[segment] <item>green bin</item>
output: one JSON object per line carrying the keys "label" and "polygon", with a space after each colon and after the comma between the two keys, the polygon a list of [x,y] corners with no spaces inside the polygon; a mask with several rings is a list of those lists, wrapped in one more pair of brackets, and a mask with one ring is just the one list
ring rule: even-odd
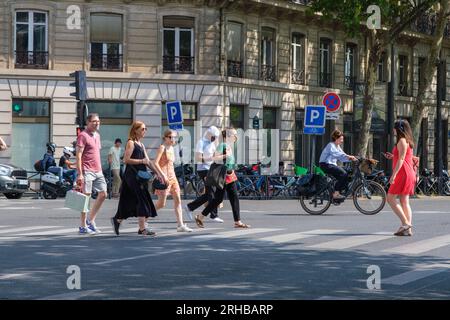
{"label": "green bin", "polygon": [[307,168],[306,168],[299,166],[295,165],[295,167],[294,171],[296,176],[301,176],[307,174],[308,171]]}

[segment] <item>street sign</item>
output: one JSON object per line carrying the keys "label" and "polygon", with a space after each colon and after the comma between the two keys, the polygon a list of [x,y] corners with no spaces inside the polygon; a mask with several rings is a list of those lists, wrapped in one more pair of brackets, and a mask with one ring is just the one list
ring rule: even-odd
{"label": "street sign", "polygon": [[304,127],[303,133],[305,134],[318,135],[323,135],[325,132],[325,128],[323,127]]}
{"label": "street sign", "polygon": [[305,109],[304,127],[314,127],[318,128],[326,126],[325,125],[325,114],[326,108],[323,106],[306,106]]}
{"label": "street sign", "polygon": [[169,125],[178,124],[184,123],[183,122],[182,106],[180,101],[174,101],[172,102],[167,102],[166,105],[167,121]]}
{"label": "street sign", "polygon": [[339,112],[326,112],[326,120],[338,120],[339,118]]}
{"label": "street sign", "polygon": [[173,125],[169,125],[169,128],[172,130],[178,131],[182,131],[183,129],[183,124],[171,124]]}
{"label": "street sign", "polygon": [[341,105],[341,100],[338,94],[331,92],[324,94],[322,104],[326,107],[328,112],[337,112],[339,109]]}

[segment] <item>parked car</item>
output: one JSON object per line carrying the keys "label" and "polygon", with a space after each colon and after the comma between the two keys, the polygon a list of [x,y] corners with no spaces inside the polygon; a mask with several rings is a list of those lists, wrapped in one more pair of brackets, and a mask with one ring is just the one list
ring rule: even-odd
{"label": "parked car", "polygon": [[18,199],[22,197],[23,193],[29,189],[29,181],[27,177],[27,171],[24,169],[13,165],[7,164],[0,164],[0,193],[2,193],[9,199]]}

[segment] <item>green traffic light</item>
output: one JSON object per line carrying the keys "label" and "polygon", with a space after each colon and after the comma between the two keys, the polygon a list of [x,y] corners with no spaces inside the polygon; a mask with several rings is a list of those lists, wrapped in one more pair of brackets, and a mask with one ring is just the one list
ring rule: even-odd
{"label": "green traffic light", "polygon": [[22,111],[22,107],[19,105],[17,104],[13,106],[13,111],[16,112],[20,112]]}

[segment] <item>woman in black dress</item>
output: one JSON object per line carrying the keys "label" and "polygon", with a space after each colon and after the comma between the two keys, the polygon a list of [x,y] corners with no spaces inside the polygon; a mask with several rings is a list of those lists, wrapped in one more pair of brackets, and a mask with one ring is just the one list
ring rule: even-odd
{"label": "woman in black dress", "polygon": [[135,121],[130,128],[128,140],[125,151],[124,160],[126,167],[122,183],[118,208],[115,217],[111,218],[111,222],[115,232],[119,236],[119,229],[121,221],[130,217],[138,217],[139,225],[138,234],[145,235],[155,236],[156,233],[147,229],[145,225],[148,218],[157,216],[156,210],[153,203],[149,192],[147,183],[142,184],[136,180],[137,170],[146,170],[146,166],[150,168],[156,173],[158,179],[167,184],[167,182],[163,174],[153,162],[149,159],[141,140],[145,135],[147,129],[144,123],[140,121]]}

